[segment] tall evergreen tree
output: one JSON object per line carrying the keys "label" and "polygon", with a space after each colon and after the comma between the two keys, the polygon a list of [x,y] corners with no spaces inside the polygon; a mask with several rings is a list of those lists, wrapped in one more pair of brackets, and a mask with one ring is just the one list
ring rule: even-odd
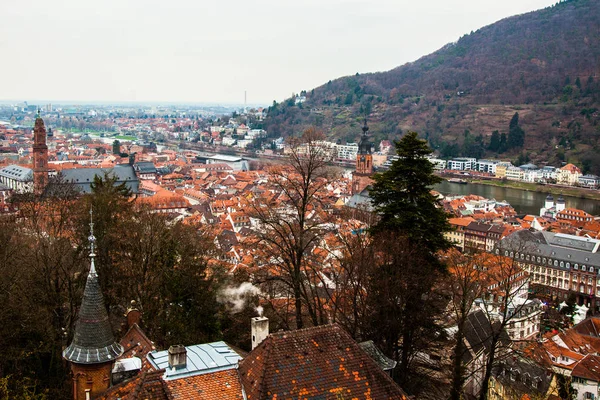
{"label": "tall evergreen tree", "polygon": [[426,157],[432,153],[425,140],[419,139],[416,132],[408,132],[400,141],[396,142],[396,149],[399,159],[392,163],[390,169],[374,176],[375,182],[369,194],[375,210],[380,215],[380,220],[373,228],[374,233],[389,230],[405,235],[413,243],[423,246],[432,253],[449,247],[449,243],[443,234],[451,230],[446,213],[431,192],[431,187],[443,180],[433,174],[433,165]]}
{"label": "tall evergreen tree", "polygon": [[498,130],[496,130],[492,132],[492,133],[489,145],[488,146],[488,150],[495,152],[498,152],[500,148],[501,143],[500,140],[500,134]]}
{"label": "tall evergreen tree", "polygon": [[384,349],[388,356],[398,360],[396,378],[407,390],[416,392],[423,383],[419,383],[414,372],[413,363],[416,353],[432,346],[432,342],[444,335],[435,318],[442,313],[443,306],[438,295],[431,294],[444,275],[444,268],[436,256],[438,250],[448,248],[450,244],[443,235],[450,229],[446,214],[431,191],[431,186],[442,180],[433,174],[433,165],[426,157],[432,152],[425,141],[418,138],[416,132],[409,132],[395,145],[399,159],[393,162],[389,170],[374,176],[375,182],[370,193],[371,200],[379,219],[371,230],[378,255],[370,278],[369,301],[372,318],[371,337]]}
{"label": "tall evergreen tree", "polygon": [[508,149],[519,148],[524,145],[524,139],[525,133],[519,125],[519,115],[516,111],[509,124],[509,131],[507,141],[507,145]]}

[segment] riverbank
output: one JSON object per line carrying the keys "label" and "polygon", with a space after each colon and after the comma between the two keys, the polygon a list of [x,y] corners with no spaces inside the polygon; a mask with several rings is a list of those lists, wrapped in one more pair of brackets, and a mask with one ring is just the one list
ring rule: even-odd
{"label": "riverbank", "polygon": [[562,195],[576,197],[593,200],[600,200],[600,191],[596,190],[583,188],[557,185],[548,184],[544,185],[533,183],[514,181],[493,179],[468,179],[469,182],[474,183],[499,187],[511,188],[542,193],[546,193],[558,196],[558,195]]}

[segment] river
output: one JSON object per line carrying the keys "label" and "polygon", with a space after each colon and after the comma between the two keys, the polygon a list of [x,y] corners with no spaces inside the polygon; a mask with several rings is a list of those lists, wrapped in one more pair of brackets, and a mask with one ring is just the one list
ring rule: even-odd
{"label": "river", "polygon": [[[446,180],[441,183],[434,186],[435,190],[445,195],[452,194],[464,195],[473,194],[481,196],[490,199],[495,199],[499,201],[506,201],[520,214],[526,214],[539,215],[539,211],[544,205],[547,194],[543,193],[511,188],[469,183],[463,184],[451,183]],[[575,208],[583,210],[595,216],[600,215],[600,201],[585,199],[569,196],[562,196],[564,197],[567,208]]]}

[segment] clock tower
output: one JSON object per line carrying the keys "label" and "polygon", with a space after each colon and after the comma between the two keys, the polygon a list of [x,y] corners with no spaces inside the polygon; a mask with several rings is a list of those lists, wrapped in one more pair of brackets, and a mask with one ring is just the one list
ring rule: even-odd
{"label": "clock tower", "polygon": [[369,185],[373,182],[371,178],[373,174],[373,168],[372,145],[369,140],[368,135],[368,128],[366,119],[365,117],[364,124],[362,129],[363,133],[359,145],[357,156],[355,172],[353,173],[352,186],[352,194],[357,194],[361,192]]}

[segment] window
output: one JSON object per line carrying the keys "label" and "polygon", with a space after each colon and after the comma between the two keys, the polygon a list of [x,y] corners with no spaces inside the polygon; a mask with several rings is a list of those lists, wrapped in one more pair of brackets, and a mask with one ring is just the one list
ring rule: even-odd
{"label": "window", "polygon": [[528,254],[526,257],[527,262],[528,261],[530,260],[530,256]]}
{"label": "window", "polygon": [[582,271],[586,271],[586,267],[584,264],[581,268]]}
{"label": "window", "polygon": [[594,268],[592,267],[590,267],[589,270],[589,272],[593,273],[594,272]]}
{"label": "window", "polygon": [[570,268],[570,264],[568,261],[566,264],[566,268]]}
{"label": "window", "polygon": [[558,265],[558,260],[554,260],[554,265],[556,268],[559,264]]}
{"label": "window", "polygon": [[537,262],[540,263],[540,258],[538,255],[537,260]]}
{"label": "window", "polygon": [[543,262],[542,260],[543,264],[546,264],[547,260],[546,258],[543,258]]}
{"label": "window", "polygon": [[576,271],[578,268],[578,264],[574,264],[574,267],[573,267]]}

